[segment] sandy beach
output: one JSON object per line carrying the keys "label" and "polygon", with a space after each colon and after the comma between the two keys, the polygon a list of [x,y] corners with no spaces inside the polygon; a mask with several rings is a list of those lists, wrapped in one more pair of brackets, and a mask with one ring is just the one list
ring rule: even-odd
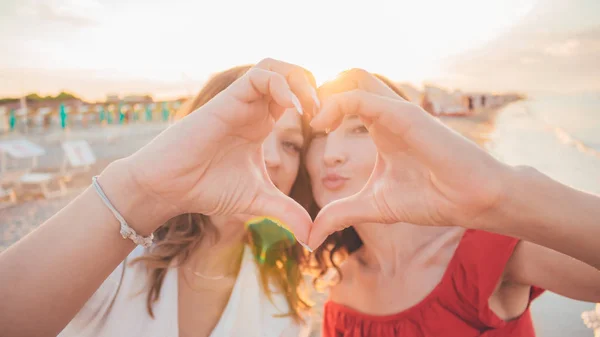
{"label": "sandy beach", "polygon": [[[168,126],[164,123],[147,123],[149,124],[126,125],[116,125],[86,129],[71,130],[67,132],[60,130],[55,130],[49,133],[27,135],[27,139],[43,147],[46,151],[46,155],[40,157],[37,171],[46,172],[58,172],[63,159],[60,142],[64,140],[75,140],[84,139],[88,141],[97,160],[88,172],[80,173],[67,182],[68,191],[66,195],[50,199],[44,199],[40,194],[29,194],[19,195],[17,204],[4,209],[0,209],[0,251],[5,249],[45,221],[65,206],[80,193],[91,184],[91,177],[98,174],[112,161],[125,157],[133,153],[147,143]],[[19,139],[19,135],[4,135],[0,140]],[[16,162],[15,167],[26,166],[28,161]]]}
{"label": "sandy beach", "polygon": [[[166,124],[140,124],[129,126],[112,126],[104,128],[95,128],[84,130],[75,130],[66,135],[60,131],[45,135],[34,135],[28,138],[44,147],[49,154],[40,160],[40,168],[47,171],[56,170],[60,161],[60,140],[66,137],[70,139],[87,139],[98,159],[97,164],[88,172],[77,177],[69,182],[69,193],[63,197],[47,200],[33,196],[23,199],[16,205],[0,211],[0,251],[5,249],[42,223],[66,205],[89,185],[92,176],[102,171],[106,165],[112,161],[129,155],[145,144],[167,126]],[[582,311],[591,309],[594,304],[574,301],[552,294],[545,294],[532,305],[536,328],[540,337],[585,336],[593,336],[592,332],[581,323],[580,315]],[[482,146],[487,148],[490,144],[497,126],[496,122],[503,109],[489,109],[470,117],[441,117],[442,122]],[[318,316],[315,325],[319,327]],[[312,336],[320,336],[317,331]]]}
{"label": "sandy beach", "polygon": [[476,114],[472,116],[454,117],[440,116],[439,119],[448,126],[476,143],[484,147],[491,139],[491,135],[495,128],[495,122],[498,115],[503,108],[503,107],[492,109],[493,108],[479,110]]}
{"label": "sandy beach", "polygon": [[[486,110],[472,117],[444,117],[440,118],[442,122],[486,149],[498,158],[511,164],[525,164],[534,166],[543,172],[562,182],[579,188],[590,187],[584,181],[579,185],[573,181],[572,168],[579,166],[575,162],[566,160],[562,163],[565,168],[564,173],[553,170],[544,170],[549,166],[555,168],[560,166],[548,158],[556,154],[557,144],[546,144],[528,139],[524,136],[529,134],[532,139],[538,135],[531,135],[531,131],[523,126],[524,122],[521,118],[528,102],[517,102],[503,108]],[[536,331],[538,337],[593,336],[593,332],[582,324],[581,315],[583,311],[593,310],[595,304],[573,300],[551,293],[547,292],[532,303],[531,309]],[[523,129],[523,134],[515,134],[511,132],[515,129]],[[583,179],[592,176],[584,174]],[[562,151],[569,151],[561,147]]]}

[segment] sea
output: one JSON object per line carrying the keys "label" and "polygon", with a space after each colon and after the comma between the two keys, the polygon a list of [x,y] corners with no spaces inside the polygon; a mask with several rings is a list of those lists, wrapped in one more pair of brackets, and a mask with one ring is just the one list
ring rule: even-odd
{"label": "sea", "polygon": [[[600,92],[572,95],[544,95],[532,96],[525,100],[508,105],[498,114],[494,129],[486,146],[491,153],[504,162],[514,165],[527,165],[532,166],[560,182],[578,189],[600,195]],[[581,316],[582,311],[594,310],[595,304],[571,300],[552,293],[546,293],[532,303],[532,312],[538,337],[594,336],[594,332],[582,323]]]}

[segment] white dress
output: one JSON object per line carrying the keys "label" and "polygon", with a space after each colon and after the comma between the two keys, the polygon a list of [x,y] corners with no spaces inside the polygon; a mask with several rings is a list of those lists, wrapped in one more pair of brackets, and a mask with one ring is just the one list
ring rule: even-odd
{"label": "white dress", "polygon": [[[146,305],[147,291],[143,291],[147,281],[146,269],[142,262],[131,266],[127,263],[144,253],[144,248],[138,247],[121,263],[59,335],[59,337],[97,337],[130,336],[159,337],[178,337],[178,273],[176,268],[170,268],[165,277],[160,294],[160,299],[153,305],[154,319],[149,316]],[[241,336],[253,337],[308,336],[310,332],[308,326],[299,326],[289,317],[274,317],[275,315],[288,313],[288,306],[284,295],[273,293],[271,302],[266,296],[260,283],[258,268],[249,249],[245,247],[240,271],[225,310],[210,337]]]}

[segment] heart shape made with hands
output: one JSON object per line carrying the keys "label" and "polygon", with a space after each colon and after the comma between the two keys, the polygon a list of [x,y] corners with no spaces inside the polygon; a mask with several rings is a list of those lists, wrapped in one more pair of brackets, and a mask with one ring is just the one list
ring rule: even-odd
{"label": "heart shape made with hands", "polygon": [[[361,69],[353,69],[341,73],[334,79],[325,83],[318,88],[318,94],[323,104],[320,115],[315,117],[311,125],[314,129],[325,128],[326,133],[339,127],[346,115],[357,114],[363,123],[367,127],[378,150],[377,160],[371,176],[361,191],[353,195],[335,201],[320,210],[313,224],[309,239],[309,246],[314,247],[319,246],[325,238],[335,232],[358,223],[372,222],[389,223],[398,222],[398,218],[387,199],[393,199],[397,194],[391,187],[395,185],[391,180],[409,182],[415,187],[423,185],[422,181],[425,177],[423,168],[407,154],[399,152],[399,146],[398,137],[393,134],[393,130],[386,130],[381,128],[380,123],[376,120],[379,116],[362,113],[362,109],[371,110],[377,107],[363,104],[370,102],[363,97],[351,105],[354,96],[368,93],[400,103],[408,104],[406,97],[396,86],[384,77],[370,73]],[[392,176],[390,170],[389,164],[382,156],[382,151],[384,156],[390,152],[395,153],[396,161],[404,161],[403,169]],[[415,191],[411,191],[410,195],[417,195]],[[404,202],[411,202],[409,198]]]}
{"label": "heart shape made with hands", "polygon": [[396,88],[384,78],[359,69],[354,69],[342,73],[335,79],[322,85],[318,90],[322,105],[319,113],[312,119],[311,126],[316,130],[332,130],[338,127],[346,115],[357,115],[366,127],[378,151],[375,165],[370,177],[362,189],[354,195],[334,201],[322,208],[314,220],[309,236],[308,246],[316,248],[331,234],[355,224],[366,223],[392,224],[402,222],[429,226],[467,225],[478,218],[500,198],[502,187],[500,180],[491,181],[488,176],[501,176],[501,165],[490,155],[474,144],[451,130],[418,106],[408,102]]}
{"label": "heart shape made with hands", "polygon": [[[405,222],[424,225],[452,225],[477,217],[498,199],[501,180],[489,180],[490,175],[496,177],[498,162],[475,145],[454,133],[419,107],[408,102],[385,81],[366,71],[358,69],[347,71],[323,85],[315,92],[315,82],[302,67],[271,59],[266,59],[251,68],[199,109],[167,129],[122,164],[142,193],[156,201],[152,212],[167,220],[179,214],[200,213],[209,216],[216,215],[249,214],[255,216],[268,215],[289,227],[298,240],[317,248],[330,233],[360,223],[390,223]],[[313,221],[305,208],[273,185],[266,168],[262,147],[264,141],[286,109],[293,109],[307,117],[315,112],[310,125],[316,130],[335,130],[347,115],[357,115],[366,127],[377,149],[377,159],[370,178],[357,194],[326,204]],[[141,214],[139,219],[131,219],[131,223],[149,223],[148,232],[154,231],[156,224],[164,221],[150,221]]]}
{"label": "heart shape made with hands", "polygon": [[[382,134],[374,125],[374,120],[367,115],[354,111],[355,107],[346,106],[347,101],[343,95],[354,95],[360,92],[368,93],[407,104],[402,93],[384,78],[359,69],[353,69],[342,73],[334,79],[325,83],[318,88],[318,96],[322,104],[319,115],[313,116],[312,126],[327,130],[334,130],[340,125],[345,115],[357,113],[363,122],[377,137],[373,138],[379,150],[384,152],[396,151],[399,143],[395,138],[391,144],[385,139],[391,135]],[[369,220],[373,222],[395,222],[396,216],[385,214],[381,214],[383,209],[389,209],[385,198],[373,199],[378,193],[386,197],[395,191],[386,192],[384,187],[392,185],[385,180],[391,178],[381,174],[387,171],[381,166],[382,162],[379,158],[371,178],[362,191],[355,195],[336,201],[322,209],[316,218],[309,235],[309,248],[301,240],[297,241],[308,249],[317,248],[327,236],[346,227]],[[408,170],[409,165],[404,163],[402,180],[420,177],[417,166],[408,156],[402,155],[404,161],[412,162],[413,169]],[[271,224],[275,223],[287,230],[292,230],[286,224],[274,218],[266,217],[262,219],[268,219]],[[377,200],[384,202],[384,207],[378,208]],[[366,110],[370,110],[371,106],[365,106]]]}

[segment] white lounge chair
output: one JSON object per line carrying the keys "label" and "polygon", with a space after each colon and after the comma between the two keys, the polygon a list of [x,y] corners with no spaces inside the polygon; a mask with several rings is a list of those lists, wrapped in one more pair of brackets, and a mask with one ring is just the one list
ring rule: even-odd
{"label": "white lounge chair", "polygon": [[4,189],[4,188],[0,186],[0,209],[2,209],[13,205],[17,203],[17,198],[16,194],[13,189]]}
{"label": "white lounge chair", "polygon": [[[2,173],[0,181],[12,185],[20,192],[25,192],[25,190],[38,189],[47,199],[66,194],[66,187],[60,176],[52,173],[31,172],[37,165],[38,156],[45,154],[45,150],[38,145],[28,140],[20,139],[1,142],[0,147],[2,150]],[[6,164],[8,157],[15,159],[31,159],[31,165],[27,168],[8,170]],[[59,189],[52,190],[50,186],[54,184],[57,185]]]}
{"label": "white lounge chair", "polygon": [[[0,142],[0,186],[9,186],[17,184],[21,177],[29,173],[37,164],[37,157],[45,153],[44,149],[26,140],[22,141],[13,140]],[[9,168],[10,165],[8,164],[10,160],[16,161],[25,160],[31,160],[30,164],[26,165],[26,167],[17,167]]]}
{"label": "white lounge chair", "polygon": [[31,159],[31,163],[30,168],[35,168],[37,164],[38,157],[45,154],[45,150],[38,145],[28,140],[22,139],[18,140],[9,140],[0,142],[0,152],[3,153],[1,170],[6,172],[7,168],[6,164],[8,159],[7,155],[8,156],[16,160]]}
{"label": "white lounge chair", "polygon": [[[53,173],[35,172],[30,172],[21,177],[16,185],[19,189],[23,190],[35,188],[46,198],[53,198],[65,195],[67,191],[65,183],[61,176]],[[57,186],[52,189],[51,185]]]}
{"label": "white lounge chair", "polygon": [[89,144],[86,140],[78,140],[74,141],[66,141],[62,143],[62,146],[65,156],[60,173],[66,181],[70,180],[77,174],[88,172],[90,170],[92,165],[96,163],[96,158]]}

